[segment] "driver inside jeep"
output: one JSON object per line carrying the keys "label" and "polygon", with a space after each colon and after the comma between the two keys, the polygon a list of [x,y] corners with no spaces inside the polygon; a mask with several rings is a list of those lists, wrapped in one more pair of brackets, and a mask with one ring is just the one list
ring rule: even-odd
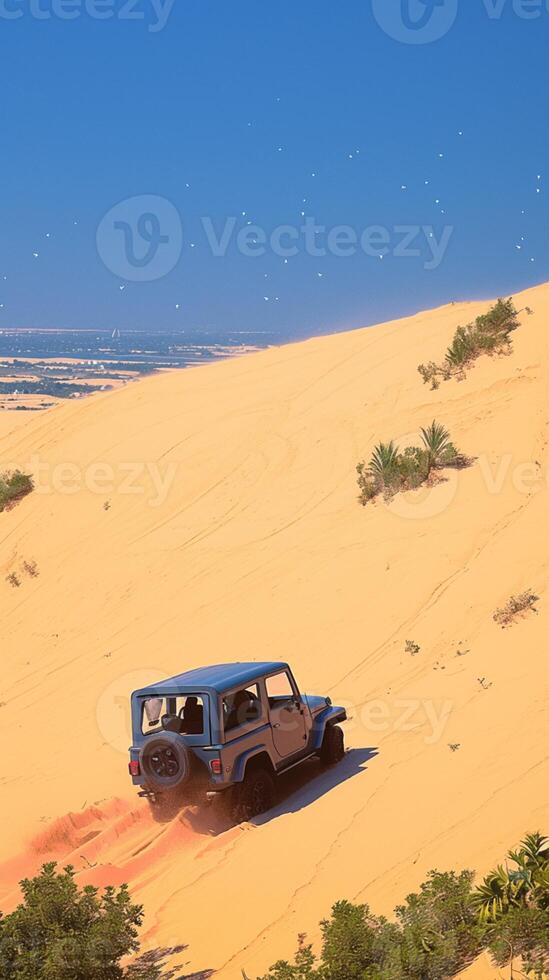
{"label": "driver inside jeep", "polygon": [[236,692],[232,699],[232,705],[227,704],[229,699],[224,699],[224,709],[228,712],[225,723],[225,731],[228,731],[246,723],[256,720],[260,714],[260,703],[258,698],[251,691],[243,689]]}
{"label": "driver inside jeep", "polygon": [[203,733],[203,707],[196,696],[187,696],[185,705],[180,712],[180,717],[182,720],[181,732],[185,734],[194,735],[199,735]]}

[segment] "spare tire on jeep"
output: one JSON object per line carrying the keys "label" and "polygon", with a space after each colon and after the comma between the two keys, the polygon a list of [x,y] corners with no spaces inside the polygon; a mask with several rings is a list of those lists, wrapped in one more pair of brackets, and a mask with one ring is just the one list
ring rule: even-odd
{"label": "spare tire on jeep", "polygon": [[170,732],[165,732],[161,735],[152,737],[143,746],[140,753],[140,764],[141,770],[145,776],[147,787],[154,792],[159,792],[181,786],[188,781],[190,774],[190,758],[187,748],[179,736]]}

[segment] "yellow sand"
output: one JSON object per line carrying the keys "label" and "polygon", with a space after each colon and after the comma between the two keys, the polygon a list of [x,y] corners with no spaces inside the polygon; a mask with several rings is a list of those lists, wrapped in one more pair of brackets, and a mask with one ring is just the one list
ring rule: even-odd
{"label": "yellow sand", "polygon": [[[18,896],[13,883],[51,857],[76,865],[82,882],[130,882],[134,895],[146,905],[146,946],[190,944],[180,958],[188,971],[216,967],[222,980],[240,980],[242,968],[251,977],[294,949],[299,930],[317,936],[317,922],[340,896],[367,902],[386,913],[434,867],[486,869],[528,830],[549,829],[547,725],[548,575],[549,285],[516,296],[517,306],[534,308],[514,337],[512,357],[481,358],[464,382],[450,381],[431,392],[416,373],[418,362],[440,358],[456,326],[488,308],[488,303],[457,304],[370,329],[316,339],[186,371],[155,376],[112,393],[64,405],[0,429],[0,469],[9,463],[39,472],[40,489],[0,518],[0,601],[3,857],[1,908],[10,908]],[[215,812],[188,812],[172,823],[155,823],[127,776],[127,700],[132,688],[205,662],[288,658],[303,688],[349,705],[347,741],[352,751],[340,768],[322,775],[313,763],[285,779],[279,806],[266,818],[231,830]],[[358,506],[355,467],[379,439],[405,439],[435,418],[447,425],[460,449],[478,461],[435,487],[362,508]],[[539,608],[504,632],[491,618],[512,594],[529,588],[540,596]],[[473,980],[490,980],[499,974],[485,961],[474,966]],[[421,646],[415,657],[404,649],[407,639]],[[36,562],[38,576],[25,571],[23,563]],[[5,581],[14,571],[19,587]]]}

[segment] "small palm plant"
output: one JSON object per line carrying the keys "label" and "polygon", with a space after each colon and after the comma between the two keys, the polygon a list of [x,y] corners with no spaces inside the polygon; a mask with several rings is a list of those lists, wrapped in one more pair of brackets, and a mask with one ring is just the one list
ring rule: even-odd
{"label": "small palm plant", "polygon": [[434,420],[428,428],[421,428],[421,438],[428,456],[429,464],[429,470],[446,465],[456,460],[458,455],[456,448],[451,441],[449,432],[439,423]]}
{"label": "small palm plant", "polygon": [[388,499],[398,492],[415,489],[427,481],[433,469],[466,462],[458,453],[451,441],[448,431],[434,420],[429,428],[421,430],[423,446],[409,446],[401,453],[393,439],[387,443],[379,443],[375,448],[368,462],[362,461],[357,466],[358,482],[361,492],[359,499],[363,506],[380,494]]}
{"label": "small palm plant", "polygon": [[368,468],[370,475],[387,483],[395,473],[397,469],[399,453],[398,448],[392,439],[389,443],[379,443],[375,448],[372,454]]}
{"label": "small palm plant", "polygon": [[399,470],[399,462],[401,458],[393,440],[388,443],[380,443],[376,446],[368,463],[364,462],[359,463],[357,467],[358,483],[361,491],[360,502],[364,505],[374,498],[380,493],[389,494],[395,493],[402,481]]}
{"label": "small palm plant", "polygon": [[517,866],[510,869],[501,865],[487,875],[477,890],[474,899],[480,922],[484,924],[494,923],[513,909],[523,909],[532,908],[549,911],[549,838],[536,833],[525,836],[519,851],[510,851],[507,858]]}

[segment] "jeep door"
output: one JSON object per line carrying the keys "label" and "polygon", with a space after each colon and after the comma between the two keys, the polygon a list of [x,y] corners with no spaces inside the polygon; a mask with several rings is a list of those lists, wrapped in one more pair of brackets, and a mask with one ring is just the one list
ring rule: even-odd
{"label": "jeep door", "polygon": [[272,731],[273,742],[276,751],[281,758],[286,758],[304,750],[308,739],[307,713],[296,686],[288,670],[283,670],[265,678],[265,685]]}

